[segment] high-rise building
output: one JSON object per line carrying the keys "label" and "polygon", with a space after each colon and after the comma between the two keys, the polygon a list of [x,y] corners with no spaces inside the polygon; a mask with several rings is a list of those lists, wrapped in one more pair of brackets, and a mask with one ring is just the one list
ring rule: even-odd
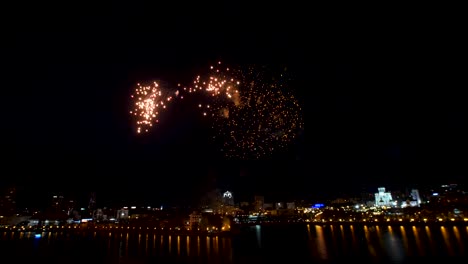
{"label": "high-rise building", "polygon": [[104,218],[104,213],[102,209],[100,208],[96,210],[95,211],[93,215],[93,219],[99,220],[103,220]]}
{"label": "high-rise building", "polygon": [[17,191],[15,187],[11,187],[6,190],[6,192],[0,198],[0,216],[11,216],[15,214],[16,214],[16,191]]}
{"label": "high-rise building", "polygon": [[259,211],[263,210],[264,206],[264,196],[254,196],[254,209],[255,211]]}
{"label": "high-rise building", "polygon": [[96,209],[96,193],[94,192],[92,192],[89,197],[89,201],[88,206],[89,211],[91,212]]}
{"label": "high-rise building", "polygon": [[222,196],[223,204],[225,205],[234,206],[234,199],[233,194],[229,191],[227,191],[223,193],[223,198]]}
{"label": "high-rise building", "polygon": [[51,207],[55,209],[57,211],[61,211],[65,209],[64,206],[65,206],[64,201],[64,196],[62,195],[53,195],[52,198]]}
{"label": "high-rise building", "polygon": [[420,207],[421,201],[420,195],[418,189],[412,189],[411,192],[411,196],[416,203],[415,207],[416,206]]}
{"label": "high-rise building", "polygon": [[206,212],[220,213],[222,212],[223,200],[223,193],[218,189],[213,189],[205,194],[202,198],[200,203],[200,207]]}
{"label": "high-rise building", "polygon": [[70,199],[66,201],[64,207],[66,211],[67,215],[72,215],[73,210],[76,209],[76,204],[75,200],[71,199]]}

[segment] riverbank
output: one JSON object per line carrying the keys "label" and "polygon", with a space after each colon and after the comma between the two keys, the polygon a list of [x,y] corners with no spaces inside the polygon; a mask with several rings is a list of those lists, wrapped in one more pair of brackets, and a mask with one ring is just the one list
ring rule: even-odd
{"label": "riverbank", "polygon": [[220,237],[238,234],[243,228],[247,228],[253,226],[280,226],[284,227],[291,226],[335,226],[339,225],[344,226],[418,226],[422,227],[427,226],[431,227],[436,226],[468,226],[468,221],[448,221],[422,222],[401,221],[373,222],[329,221],[327,222],[281,222],[259,223],[249,223],[233,224],[229,230],[222,231],[210,230],[192,230],[180,228],[162,228],[143,226],[123,226],[101,225],[92,226],[90,225],[79,225],[45,226],[6,226],[0,227],[0,231],[7,232],[26,232],[39,233],[48,232],[55,233],[57,232],[73,234],[100,233],[107,233],[111,232],[115,234],[124,233],[138,233],[162,235],[200,236],[216,236]]}

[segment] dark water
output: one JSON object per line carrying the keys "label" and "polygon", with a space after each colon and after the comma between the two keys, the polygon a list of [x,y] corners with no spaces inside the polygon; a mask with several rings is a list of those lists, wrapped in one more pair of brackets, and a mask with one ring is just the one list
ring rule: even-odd
{"label": "dark water", "polygon": [[306,263],[347,263],[359,261],[363,263],[416,263],[439,261],[443,264],[453,260],[462,263],[468,263],[468,226],[389,226],[343,225],[311,225],[296,226],[253,226],[244,228],[240,234],[231,237],[213,236],[193,236],[163,235],[151,233],[125,232],[80,232],[73,234],[62,232],[43,233],[43,237],[35,238],[32,232],[0,232],[0,263],[133,263]]}

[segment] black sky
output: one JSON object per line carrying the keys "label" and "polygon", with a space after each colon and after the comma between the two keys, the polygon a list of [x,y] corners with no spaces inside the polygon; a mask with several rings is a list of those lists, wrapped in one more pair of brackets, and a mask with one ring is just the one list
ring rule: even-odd
{"label": "black sky", "polygon": [[[179,196],[187,200],[214,186],[232,189],[247,196],[257,192],[277,197],[292,195],[314,197],[365,186],[371,188],[387,184],[419,184],[423,182],[465,181],[466,177],[467,117],[466,97],[461,96],[464,87],[457,82],[462,72],[456,65],[458,36],[435,23],[422,24],[416,19],[401,17],[397,23],[389,16],[343,17],[339,19],[318,17],[296,6],[255,6],[228,1],[214,7],[198,3],[147,4],[139,2],[92,7],[57,7],[39,12],[35,7],[21,9],[2,42],[5,80],[1,98],[2,172],[3,185],[15,183],[48,191],[66,189],[76,193],[98,190],[106,197],[117,195],[167,201]],[[268,161],[225,162],[211,145],[206,129],[189,109],[179,109],[165,127],[144,137],[136,137],[128,113],[130,95],[136,82],[162,78],[170,83],[191,80],[196,72],[219,60],[235,64],[253,63],[287,67],[293,72],[295,92],[304,107],[305,131],[289,152],[279,154]]]}

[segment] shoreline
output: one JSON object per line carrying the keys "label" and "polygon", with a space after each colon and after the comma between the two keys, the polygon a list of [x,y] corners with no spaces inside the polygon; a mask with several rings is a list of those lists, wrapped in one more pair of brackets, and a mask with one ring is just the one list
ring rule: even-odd
{"label": "shoreline", "polygon": [[107,233],[111,232],[117,234],[131,233],[161,235],[199,236],[207,236],[226,237],[235,235],[241,232],[243,229],[258,225],[266,227],[275,227],[320,226],[324,227],[329,226],[406,226],[427,227],[457,226],[468,227],[468,222],[464,221],[428,222],[394,222],[341,222],[338,221],[334,222],[310,222],[288,223],[255,223],[237,224],[233,225],[230,231],[216,231],[212,232],[208,231],[178,230],[154,228],[143,226],[119,226],[115,227],[103,226],[81,226],[77,225],[71,226],[47,226],[39,227],[35,226],[25,227],[20,227],[10,226],[0,227],[0,231],[11,233],[16,232],[29,232],[37,234],[42,233],[62,233],[84,235],[91,233]]}

